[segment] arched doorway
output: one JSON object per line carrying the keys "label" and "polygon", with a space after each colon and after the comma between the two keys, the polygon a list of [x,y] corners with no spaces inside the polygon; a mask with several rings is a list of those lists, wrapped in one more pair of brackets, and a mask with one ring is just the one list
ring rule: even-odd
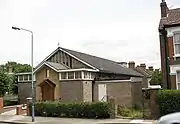
{"label": "arched doorway", "polygon": [[55,87],[56,85],[51,81],[47,79],[45,80],[40,84],[42,96],[42,100],[45,101],[50,101],[54,100]]}

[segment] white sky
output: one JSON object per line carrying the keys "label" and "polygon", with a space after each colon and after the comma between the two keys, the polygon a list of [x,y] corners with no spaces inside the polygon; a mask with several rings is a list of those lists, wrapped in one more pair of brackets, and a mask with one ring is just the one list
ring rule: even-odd
{"label": "white sky", "polygon": [[[158,27],[160,16],[160,4],[161,0],[0,0],[0,41],[1,45],[0,52],[0,64],[6,63],[8,61],[17,61],[17,62],[30,64],[30,44],[30,36],[27,32],[11,30],[11,26],[15,26],[28,29],[34,31],[34,64],[36,65],[54,50],[56,49],[59,41],[61,47],[63,47],[79,51],[110,59],[117,61],[135,61],[137,64],[144,63],[148,66],[152,65],[159,69],[160,65],[160,55],[159,44]],[[180,5],[180,0],[168,0],[168,6],[173,6],[174,7]]]}

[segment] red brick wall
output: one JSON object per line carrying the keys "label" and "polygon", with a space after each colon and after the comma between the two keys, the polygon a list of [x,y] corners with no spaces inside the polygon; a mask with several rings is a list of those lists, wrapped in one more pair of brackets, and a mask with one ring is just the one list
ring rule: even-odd
{"label": "red brick wall", "polygon": [[171,87],[172,89],[176,89],[176,75],[171,75],[170,78],[171,83]]}
{"label": "red brick wall", "polygon": [[168,47],[169,51],[168,52],[170,60],[170,64],[173,62],[174,58],[173,59],[174,54],[174,50],[173,37],[168,37]]}
{"label": "red brick wall", "polygon": [[162,76],[163,88],[167,88],[166,79],[167,81],[166,74],[166,67],[165,62],[166,64],[165,57],[165,44],[163,34],[160,33],[160,46],[161,60],[161,64]]}

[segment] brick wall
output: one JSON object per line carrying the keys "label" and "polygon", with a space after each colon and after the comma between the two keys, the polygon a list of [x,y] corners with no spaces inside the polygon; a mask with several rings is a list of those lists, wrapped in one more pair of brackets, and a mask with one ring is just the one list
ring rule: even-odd
{"label": "brick wall", "polygon": [[92,102],[92,81],[82,81],[83,85],[83,97],[84,103],[85,101],[88,102]]}
{"label": "brick wall", "polygon": [[168,49],[169,51],[168,52],[170,61],[170,65],[174,60],[174,57],[173,59],[174,54],[174,50],[173,37],[168,37],[167,41],[168,39]]}
{"label": "brick wall", "polygon": [[132,103],[134,107],[138,107],[142,108],[142,101],[143,103],[142,98],[142,94],[143,96],[142,91],[142,83],[140,82],[133,82],[132,84],[131,82],[132,90]]}
{"label": "brick wall", "polygon": [[172,75],[170,76],[171,84],[171,88],[173,89],[177,89],[176,86],[177,88],[176,83],[176,75]]}
{"label": "brick wall", "polygon": [[67,102],[83,102],[83,85],[82,81],[60,81],[60,96],[62,101]]}
{"label": "brick wall", "polygon": [[115,99],[115,103],[119,105],[130,107],[132,107],[132,95],[131,90],[132,86],[131,88],[131,83],[124,82],[126,83],[108,83],[107,86],[107,93],[109,97],[113,97]]}
{"label": "brick wall", "polygon": [[167,88],[167,84],[166,83],[167,79],[166,72],[166,66],[165,53],[165,45],[164,34],[161,34],[160,32],[160,47],[161,59],[161,63],[162,77],[162,82],[163,82],[162,86],[163,88]]}
{"label": "brick wall", "polygon": [[[108,82],[110,83],[106,83],[107,89],[107,94],[108,98],[113,98],[115,99],[115,103],[119,105],[123,105],[122,106],[124,105],[130,107],[132,107],[132,100],[131,87],[131,83],[129,82],[123,82],[125,83],[121,82],[114,83]],[[94,101],[98,101],[98,84],[102,84],[98,82],[95,82],[94,89]]]}
{"label": "brick wall", "polygon": [[[43,83],[44,80],[47,79],[48,79],[54,83],[56,84],[55,91],[55,96],[54,94],[55,99],[59,99],[60,98],[59,93],[60,92],[59,89],[59,74],[50,68],[46,66],[43,67],[43,68],[39,70],[36,74],[36,99],[38,100],[42,100],[41,88],[39,86],[40,83]],[[46,70],[49,69],[49,77],[47,78],[46,75]]]}
{"label": "brick wall", "polygon": [[18,83],[18,100],[20,104],[25,103],[26,103],[26,98],[31,97],[31,91],[32,93],[31,88],[31,82],[23,82],[25,83],[22,82],[20,83]]}

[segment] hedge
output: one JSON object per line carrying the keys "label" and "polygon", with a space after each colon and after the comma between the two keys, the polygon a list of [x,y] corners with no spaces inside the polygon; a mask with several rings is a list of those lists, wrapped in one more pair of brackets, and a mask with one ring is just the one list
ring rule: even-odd
{"label": "hedge", "polygon": [[[69,103],[51,102],[37,102],[39,103],[35,103],[35,115],[37,116],[54,117],[63,117],[80,118],[108,118],[110,117],[111,107],[109,103],[102,102],[94,103]],[[31,106],[30,109],[31,111]]]}
{"label": "hedge", "polygon": [[4,100],[4,106],[9,106],[18,105],[18,101],[16,101]]}
{"label": "hedge", "polygon": [[159,110],[160,116],[161,116],[171,113],[175,112],[179,112],[180,110],[180,90],[160,90],[159,92],[158,90],[157,97],[157,103]]}

